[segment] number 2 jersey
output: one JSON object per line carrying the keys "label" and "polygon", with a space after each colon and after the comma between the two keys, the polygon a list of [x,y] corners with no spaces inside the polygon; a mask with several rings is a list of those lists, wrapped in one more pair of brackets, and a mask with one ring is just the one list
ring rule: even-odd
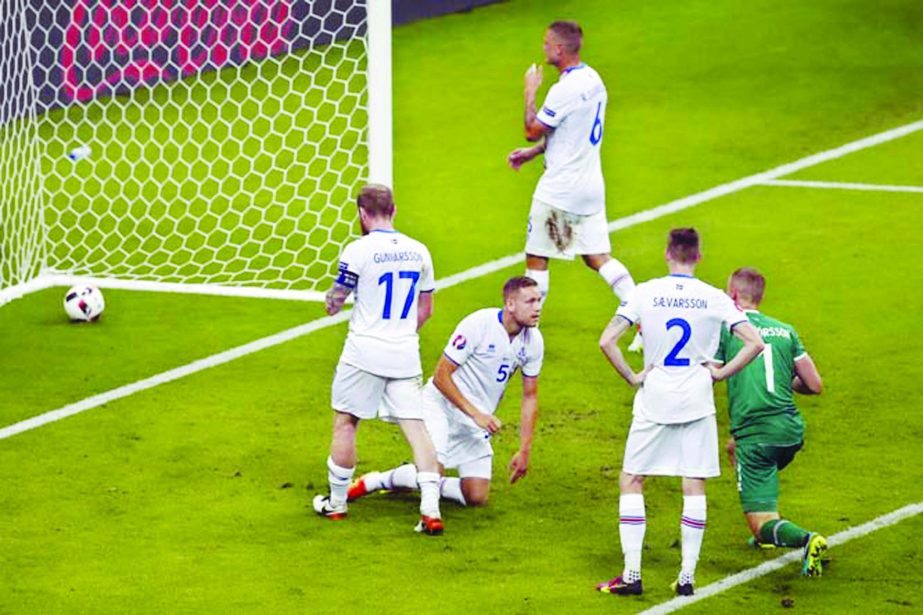
{"label": "number 2 jersey", "polygon": [[[774,444],[796,444],[802,440],[804,425],[795,405],[792,381],[795,375],[795,362],[808,355],[796,331],[792,326],[753,310],[745,310],[746,316],[759,333],[765,344],[763,352],[739,372],[728,379],[728,394],[732,435],[737,438],[755,435],[771,436]],[[727,331],[723,331],[720,346],[715,358],[723,362],[731,360],[742,349],[742,342]]]}
{"label": "number 2 jersey", "polygon": [[350,317],[349,330],[341,356],[340,361],[376,375],[389,378],[407,378],[422,375],[417,328],[417,313],[418,297],[421,292],[432,292],[435,288],[432,260],[428,250],[422,243],[396,231],[377,230],[370,233],[348,244],[341,253],[337,283],[354,290],[355,304]]}
{"label": "number 2 jersey", "polygon": [[[488,308],[471,313],[460,322],[451,336],[444,350],[444,356],[459,367],[451,376],[464,397],[481,411],[493,415],[504,394],[507,384],[517,370],[521,369],[524,377],[538,377],[542,367],[544,348],[542,335],[537,328],[526,327],[511,339],[502,322],[502,309]],[[456,408],[450,418],[453,423],[475,433],[483,432],[472,419]],[[436,389],[431,379],[427,386]]]}
{"label": "number 2 jersey", "polygon": [[720,341],[722,324],[729,329],[747,320],[744,314],[725,293],[691,276],[674,274],[639,284],[615,313],[633,324],[640,323],[644,346],[644,366],[653,366],[635,397],[634,416],[660,424],[685,423],[715,414],[712,376],[703,363],[714,360]]}
{"label": "number 2 jersey", "polygon": [[593,68],[581,63],[564,71],[557,82],[551,86],[542,107],[537,114],[537,120],[554,130],[546,136],[547,148],[544,155],[545,169],[534,192],[534,199],[561,210],[578,215],[593,215],[605,209],[605,190],[602,172],[599,147],[603,137],[604,123],[607,101],[607,92],[600,76]]}

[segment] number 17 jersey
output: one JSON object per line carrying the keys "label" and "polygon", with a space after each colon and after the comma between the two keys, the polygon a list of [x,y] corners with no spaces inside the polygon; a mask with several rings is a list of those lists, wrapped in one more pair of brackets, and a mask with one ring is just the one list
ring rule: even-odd
{"label": "number 17 jersey", "polygon": [[644,365],[651,368],[635,398],[634,415],[659,424],[684,423],[715,414],[712,378],[704,363],[714,360],[719,345],[722,325],[730,328],[748,320],[744,314],[725,293],[691,276],[674,274],[639,284],[616,313],[633,324],[640,323],[644,344]]}
{"label": "number 17 jersey", "polygon": [[380,230],[371,232],[347,245],[341,253],[337,283],[355,290],[355,303],[349,320],[349,332],[346,339],[340,361],[376,375],[389,378],[407,378],[422,375],[417,328],[418,297],[421,292],[432,292],[435,288],[432,260],[427,248],[420,242],[398,232]]}

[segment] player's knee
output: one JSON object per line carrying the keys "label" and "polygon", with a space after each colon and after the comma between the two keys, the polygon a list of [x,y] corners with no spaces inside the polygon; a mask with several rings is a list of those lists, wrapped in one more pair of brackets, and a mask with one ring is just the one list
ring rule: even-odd
{"label": "player's knee", "polygon": [[337,411],[334,418],[333,427],[334,438],[354,438],[358,423],[358,419],[352,415],[343,412]]}
{"label": "player's knee", "polygon": [[641,493],[643,489],[644,479],[644,475],[634,475],[623,472],[620,476],[619,486],[622,493]]}
{"label": "player's knee", "polygon": [[467,480],[463,479],[462,486],[462,492],[465,499],[466,506],[475,507],[479,507],[486,506],[489,498],[489,482],[486,484],[477,484],[482,481],[477,481],[473,484]]}
{"label": "player's knee", "polygon": [[586,255],[582,255],[583,260],[587,266],[597,271],[611,258],[606,254],[588,254]]}

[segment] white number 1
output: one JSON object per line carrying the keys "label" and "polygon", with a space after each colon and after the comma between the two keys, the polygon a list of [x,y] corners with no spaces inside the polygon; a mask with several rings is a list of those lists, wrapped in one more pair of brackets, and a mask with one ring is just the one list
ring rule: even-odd
{"label": "white number 1", "polygon": [[772,349],[770,343],[765,343],[764,349],[760,353],[763,358],[765,374],[765,378],[767,390],[771,393],[773,393],[775,389]]}

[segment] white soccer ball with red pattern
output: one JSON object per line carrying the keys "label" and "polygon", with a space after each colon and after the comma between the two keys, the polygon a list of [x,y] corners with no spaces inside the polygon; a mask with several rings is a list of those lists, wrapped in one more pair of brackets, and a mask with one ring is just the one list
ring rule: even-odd
{"label": "white soccer ball with red pattern", "polygon": [[78,285],[69,289],[65,295],[64,302],[64,308],[69,318],[73,321],[94,321],[99,318],[105,307],[105,302],[102,294],[98,288],[90,285]]}

